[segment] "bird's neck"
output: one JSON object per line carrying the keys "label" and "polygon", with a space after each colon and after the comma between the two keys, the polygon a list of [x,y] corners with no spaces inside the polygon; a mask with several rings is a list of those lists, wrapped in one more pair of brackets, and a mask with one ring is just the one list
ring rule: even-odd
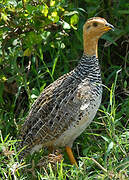
{"label": "bird's neck", "polygon": [[83,35],[84,49],[84,54],[89,57],[93,56],[97,56],[95,57],[98,58],[98,37],[94,37],[93,34],[86,34],[86,33],[85,31]]}
{"label": "bird's neck", "polygon": [[97,59],[95,55],[90,57],[86,56],[88,55],[83,54],[83,56],[82,56],[78,65],[74,70],[73,72],[74,76],[78,79],[80,79],[80,81],[83,81],[84,79],[88,79],[92,81],[92,80],[98,82],[102,81],[101,80],[101,76],[99,64],[98,57]]}

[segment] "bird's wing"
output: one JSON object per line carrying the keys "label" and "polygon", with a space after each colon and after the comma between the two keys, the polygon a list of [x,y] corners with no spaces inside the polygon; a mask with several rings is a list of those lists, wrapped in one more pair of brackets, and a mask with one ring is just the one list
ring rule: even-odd
{"label": "bird's wing", "polygon": [[[64,129],[68,127],[69,123],[68,121],[67,123],[68,116],[72,116],[68,113],[71,111],[67,112],[66,111],[66,105],[70,99],[70,96],[76,92],[70,92],[76,90],[76,87],[74,81],[70,73],[62,76],[51,84],[46,88],[45,89],[37,99],[32,106],[28,116],[21,130],[20,139],[22,139],[21,146],[29,145],[32,144],[39,139],[44,143],[50,140],[53,140],[57,138],[57,136],[61,134]],[[66,123],[61,124],[63,120],[64,118],[66,122]]]}
{"label": "bird's wing", "polygon": [[[75,123],[75,119],[77,119],[77,115],[79,115],[81,104],[81,97],[79,96],[83,96],[83,95],[80,89],[78,89],[78,85],[80,84],[80,80],[78,80],[71,75],[72,74],[66,75],[65,73],[65,75],[61,77],[45,89],[33,104],[28,116],[22,128],[21,133],[20,139],[22,139],[21,146],[22,147],[26,145],[32,147],[36,144],[45,144],[53,141],[57,139],[65,130],[69,128],[71,124]],[[89,91],[89,89],[86,90]]]}

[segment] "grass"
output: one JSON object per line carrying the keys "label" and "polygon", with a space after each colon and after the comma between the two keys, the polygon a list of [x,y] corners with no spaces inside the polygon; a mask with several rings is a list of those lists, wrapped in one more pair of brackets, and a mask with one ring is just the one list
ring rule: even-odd
{"label": "grass", "polygon": [[[57,180],[97,180],[129,180],[129,100],[129,90],[128,86],[129,82],[129,53],[128,40],[129,28],[128,24],[129,16],[128,0],[112,1],[100,1],[96,0],[92,1],[85,1],[86,5],[84,7],[84,1],[51,1],[48,14],[51,19],[53,11],[57,17],[49,21],[46,16],[47,11],[47,1],[37,1],[38,4],[32,1],[11,1],[1,2],[0,35],[0,126],[0,179],[19,180],[26,179]],[[45,148],[32,156],[28,156],[22,163],[19,159],[19,153],[16,148],[18,141],[17,136],[28,112],[32,104],[44,88],[63,74],[68,72],[76,66],[81,55],[83,47],[82,34],[82,27],[86,19],[94,16],[102,16],[115,26],[115,31],[105,34],[99,42],[99,57],[101,68],[103,84],[103,99],[99,110],[94,120],[90,125],[74,143],[73,150],[79,166],[79,169],[71,165],[66,155],[63,151],[64,159],[54,170],[51,164],[39,167],[37,165],[42,157],[47,154]],[[35,171],[28,170],[35,165]],[[73,20],[72,28],[70,25]],[[46,8],[43,12],[43,6]],[[25,3],[23,8],[22,3]],[[78,22],[77,14],[79,18]]]}
{"label": "grass", "polygon": [[[110,89],[106,87],[103,89],[107,89],[109,93],[109,102],[105,105],[102,104],[99,110],[95,119],[90,126],[76,141],[73,148],[74,152],[79,164],[79,168],[70,165],[66,157],[54,170],[50,164],[46,167],[42,166],[34,169],[33,174],[25,169],[29,169],[32,165],[31,161],[33,156],[35,166],[44,154],[43,150],[29,158],[25,162],[21,163],[18,158],[18,153],[16,150],[16,143],[18,141],[14,139],[8,134],[4,139],[1,132],[0,137],[0,150],[1,154],[0,159],[0,177],[3,179],[30,179],[35,177],[40,180],[47,179],[57,180],[56,179],[62,180],[69,179],[69,180],[76,179],[87,179],[91,180],[95,179],[102,180],[117,179],[124,180],[129,179],[129,160],[128,156],[129,148],[129,133],[128,129],[122,121],[123,116],[118,115],[122,107],[123,109],[123,104],[117,104],[115,94],[115,89],[117,86],[117,80],[119,76],[120,71],[117,71],[115,79]],[[76,154],[80,154],[79,156]]]}

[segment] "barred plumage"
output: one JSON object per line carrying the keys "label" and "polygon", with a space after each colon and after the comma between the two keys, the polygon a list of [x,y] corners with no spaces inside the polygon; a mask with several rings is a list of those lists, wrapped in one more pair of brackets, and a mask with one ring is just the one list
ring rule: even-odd
{"label": "barred plumage", "polygon": [[[102,85],[100,69],[98,60],[97,51],[97,44],[89,49],[86,44],[92,41],[96,44],[98,39],[106,30],[101,31],[99,36],[90,37],[89,42],[87,42],[88,35],[86,34],[90,33],[90,28],[87,28],[88,25],[92,26],[93,22],[98,23],[98,26],[105,28],[105,24],[108,22],[102,18],[93,18],[88,20],[84,26],[84,53],[78,65],[74,70],[69,73],[64,75],[48,86],[41,94],[32,106],[28,116],[22,128],[21,133],[20,139],[22,139],[20,144],[20,148],[27,145],[27,148],[23,151],[23,155],[34,151],[39,149],[44,146],[63,147],[67,146],[72,147],[74,141],[85,129],[89,125],[93,119],[99,107],[101,102],[102,92]],[[91,33],[94,28],[96,27],[91,27]],[[106,26],[109,30],[111,26]]]}

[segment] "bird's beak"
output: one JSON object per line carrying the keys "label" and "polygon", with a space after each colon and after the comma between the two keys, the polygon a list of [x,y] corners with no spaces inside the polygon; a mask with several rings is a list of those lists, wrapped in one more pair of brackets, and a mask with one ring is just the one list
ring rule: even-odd
{"label": "bird's beak", "polygon": [[115,27],[114,29],[114,26],[108,23],[106,23],[104,29],[106,31],[110,30],[114,31]]}

